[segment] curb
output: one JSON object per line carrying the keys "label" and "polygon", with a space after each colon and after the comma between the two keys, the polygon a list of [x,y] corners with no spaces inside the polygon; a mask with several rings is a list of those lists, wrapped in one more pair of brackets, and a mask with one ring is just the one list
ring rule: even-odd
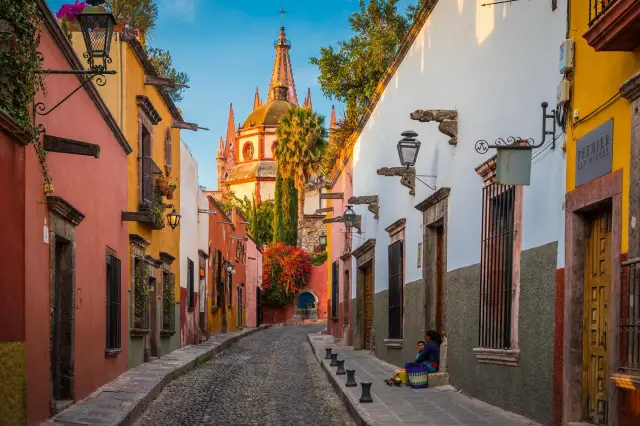
{"label": "curb", "polygon": [[365,419],[365,415],[358,407],[359,402],[350,396],[341,386],[336,376],[326,364],[316,348],[312,342],[311,335],[307,335],[308,341],[316,358],[329,379],[329,381],[342,400],[355,423],[359,426],[372,426],[372,424]]}
{"label": "curb", "polygon": [[[144,396],[128,400],[120,413],[122,417],[104,422],[105,418],[98,424],[112,426],[130,426],[135,422],[167,385],[180,376],[194,369],[199,365],[208,361],[218,355],[243,338],[271,327],[271,325],[263,325],[235,335],[217,344],[211,344],[209,348],[183,364],[169,371],[152,387],[144,392]],[[118,387],[114,386],[114,382],[116,382],[128,374],[132,375],[153,366],[154,361],[128,370],[113,381],[104,385],[83,400],[77,402],[65,410],[44,422],[42,426],[63,425],[78,424],[59,418],[73,411],[80,413],[87,413],[93,409],[91,405],[98,403],[97,398],[103,393],[109,393],[136,394],[131,390],[127,391],[126,386]],[[157,361],[166,361],[177,352],[187,353],[194,348],[201,348],[203,344],[186,346],[169,353]]]}

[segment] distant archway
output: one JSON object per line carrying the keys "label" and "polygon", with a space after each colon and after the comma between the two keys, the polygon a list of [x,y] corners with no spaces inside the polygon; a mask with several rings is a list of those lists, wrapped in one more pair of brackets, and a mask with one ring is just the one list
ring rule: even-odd
{"label": "distant archway", "polygon": [[297,309],[316,309],[316,297],[310,292],[306,291],[299,294],[298,296]]}

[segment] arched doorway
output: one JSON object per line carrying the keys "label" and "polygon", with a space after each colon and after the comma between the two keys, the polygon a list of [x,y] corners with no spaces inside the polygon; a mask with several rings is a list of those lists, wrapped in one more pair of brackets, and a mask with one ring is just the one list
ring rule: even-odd
{"label": "arched doorway", "polygon": [[300,309],[315,309],[316,307],[316,299],[314,295],[312,293],[308,292],[303,292],[299,294],[298,299],[297,308]]}

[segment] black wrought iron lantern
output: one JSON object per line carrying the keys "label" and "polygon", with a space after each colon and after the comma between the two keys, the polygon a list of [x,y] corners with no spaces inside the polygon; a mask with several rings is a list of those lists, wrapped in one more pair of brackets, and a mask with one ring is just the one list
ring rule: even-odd
{"label": "black wrought iron lantern", "polygon": [[319,245],[322,247],[326,247],[327,245],[327,236],[325,232],[323,231],[322,231],[319,236]]}
{"label": "black wrought iron lantern", "polygon": [[176,227],[178,227],[180,223],[181,215],[177,213],[175,209],[173,209],[173,211],[167,215],[167,220],[169,225],[174,231]]}
{"label": "black wrought iron lantern", "polygon": [[109,57],[111,42],[114,30],[115,20],[112,14],[108,13],[102,5],[106,0],[88,0],[89,5],[82,12],[76,15],[76,17],[80,25],[86,47],[85,57],[87,58],[89,65],[93,71],[106,71],[107,65],[111,61]]}
{"label": "black wrought iron lantern", "polygon": [[404,167],[409,168],[414,166],[416,162],[421,142],[416,139],[418,135],[416,132],[409,130],[402,133],[403,138],[398,142],[397,146],[400,162]]}
{"label": "black wrought iron lantern", "polygon": [[351,205],[347,205],[347,207],[343,215],[343,220],[345,224],[346,229],[349,230],[355,225],[356,220],[357,216],[353,209]]}

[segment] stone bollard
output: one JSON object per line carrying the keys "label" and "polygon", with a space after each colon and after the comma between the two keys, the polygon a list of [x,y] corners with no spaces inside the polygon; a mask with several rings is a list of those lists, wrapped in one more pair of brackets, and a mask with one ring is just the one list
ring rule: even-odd
{"label": "stone bollard", "polygon": [[370,392],[371,387],[372,383],[370,382],[361,382],[361,386],[362,390],[361,396],[359,400],[360,403],[369,403],[373,402]]}
{"label": "stone bollard", "polygon": [[338,353],[332,353],[331,355],[331,359],[330,366],[336,366],[338,365],[337,360]]}
{"label": "stone bollard", "polygon": [[345,375],[346,373],[344,369],[344,360],[338,360],[337,363],[338,363],[338,367],[336,373],[336,375]]}
{"label": "stone bollard", "polygon": [[347,369],[346,372],[347,376],[346,387],[357,387],[357,384],[355,380],[355,370],[353,369]]}
{"label": "stone bollard", "polygon": [[331,359],[332,349],[333,348],[325,348],[326,354],[325,359]]}

